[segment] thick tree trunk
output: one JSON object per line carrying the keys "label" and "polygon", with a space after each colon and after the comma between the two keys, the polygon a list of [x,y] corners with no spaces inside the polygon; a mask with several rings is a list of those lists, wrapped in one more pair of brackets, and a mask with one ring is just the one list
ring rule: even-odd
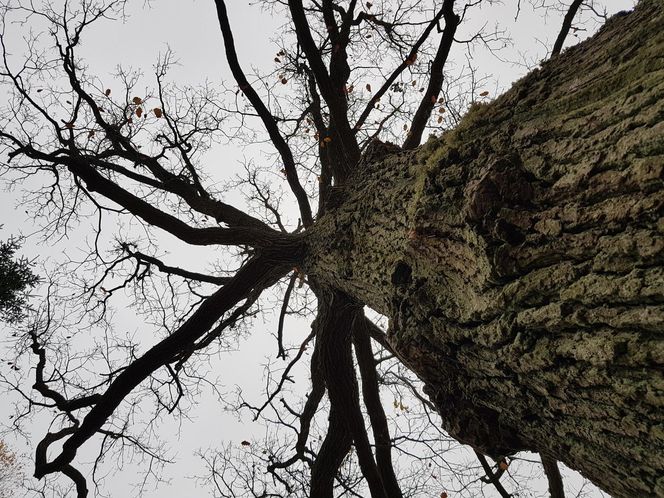
{"label": "thick tree trunk", "polygon": [[412,152],[402,153],[383,145],[373,145],[362,167],[345,187],[336,187],[329,212],[310,230],[306,272],[390,317],[390,342],[406,362],[424,381],[451,435],[494,457],[529,449],[566,463],[615,496],[664,496],[664,8],[661,0],[643,0],[634,13],[616,16],[591,40],[544,64],[490,105],[476,105],[458,128]]}

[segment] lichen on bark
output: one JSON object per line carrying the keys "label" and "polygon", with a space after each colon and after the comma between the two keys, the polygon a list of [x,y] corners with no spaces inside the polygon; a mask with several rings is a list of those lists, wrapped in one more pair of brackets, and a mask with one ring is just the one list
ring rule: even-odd
{"label": "lichen on bark", "polygon": [[491,104],[474,106],[458,128],[428,142],[416,151],[396,152],[367,159],[337,195],[339,200],[309,233],[306,272],[390,317],[390,344],[422,379],[450,434],[494,457],[529,449],[563,461],[615,496],[664,496],[664,6],[659,0],[642,1],[634,12],[615,16],[594,38],[543,64]]}

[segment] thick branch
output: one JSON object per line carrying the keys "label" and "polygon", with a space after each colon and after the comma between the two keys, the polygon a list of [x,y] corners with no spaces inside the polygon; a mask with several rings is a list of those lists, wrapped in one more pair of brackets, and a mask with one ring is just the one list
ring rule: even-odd
{"label": "thick branch", "polygon": [[362,381],[362,392],[365,406],[369,416],[374,437],[376,458],[378,468],[387,496],[391,498],[398,498],[402,496],[401,490],[393,467],[391,453],[392,443],[390,436],[387,420],[380,397],[378,378],[368,330],[365,325],[367,321],[363,313],[358,313],[353,322],[353,342]]}
{"label": "thick branch", "polygon": [[330,129],[337,135],[332,138],[340,141],[344,161],[339,163],[344,165],[344,170],[335,172],[338,181],[343,181],[354,168],[360,158],[360,149],[348,121],[346,99],[343,87],[337,87],[327,71],[316,43],[312,36],[304,8],[301,0],[289,0],[288,4],[299,42],[306,56],[312,71],[315,76],[320,92],[330,111],[331,124]]}
{"label": "thick branch", "polygon": [[573,0],[563,20],[563,24],[552,49],[552,57],[560,54],[566,38],[572,26],[573,20],[579,8],[583,4],[584,0]]}
{"label": "thick branch", "polygon": [[548,487],[551,498],[565,498],[564,487],[563,480],[556,460],[545,455],[541,455],[542,465],[548,481]]}
{"label": "thick branch", "polygon": [[240,89],[247,97],[261,119],[273,144],[281,156],[289,185],[297,200],[303,224],[306,228],[313,223],[312,211],[306,193],[300,183],[297,173],[296,164],[289,146],[284,139],[273,116],[260,97],[248,81],[240,65],[237,54],[224,0],[215,0],[219,22],[224,41],[226,57],[234,77]]}
{"label": "thick branch", "polygon": [[387,497],[386,491],[374,459],[359,402],[359,392],[352,355],[352,329],[355,317],[362,313],[361,307],[346,296],[337,292],[327,292],[319,296],[319,309],[317,319],[318,332],[316,337],[320,343],[320,358],[332,410],[338,411],[341,423],[354,441],[361,470],[370,490],[372,498]]}
{"label": "thick branch", "polygon": [[430,117],[433,109],[437,102],[441,90],[444,77],[444,67],[448,57],[451,48],[454,42],[454,36],[460,20],[459,16],[454,13],[454,6],[455,0],[444,0],[442,8],[445,24],[437,52],[431,65],[429,82],[420,104],[412,120],[410,130],[408,136],[403,145],[403,149],[412,149],[416,147],[420,144],[422,136]]}
{"label": "thick branch", "polygon": [[63,470],[74,458],[80,446],[99,430],[126,396],[157,369],[169,363],[182,351],[187,349],[199,338],[205,334],[223,314],[256,289],[262,289],[271,285],[286,272],[285,268],[276,268],[264,260],[254,259],[246,263],[237,273],[229,283],[207,298],[182,326],[130,364],[116,377],[83,420],[81,424],[63,444],[61,453],[50,462],[42,461],[35,470],[35,476],[40,478],[47,474]]}

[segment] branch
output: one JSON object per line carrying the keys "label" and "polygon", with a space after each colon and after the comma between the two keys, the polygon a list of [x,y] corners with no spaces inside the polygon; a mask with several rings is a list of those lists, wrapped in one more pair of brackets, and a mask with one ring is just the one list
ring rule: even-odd
{"label": "branch", "polygon": [[122,244],[122,247],[127,253],[138,261],[141,262],[156,266],[162,272],[179,276],[183,278],[218,285],[223,285],[231,281],[231,277],[227,277],[213,276],[187,270],[167,265],[157,258],[144,254],[138,251],[132,251],[128,244]]}
{"label": "branch", "polygon": [[[317,412],[325,392],[325,385],[320,363],[319,341],[316,345],[310,361],[310,367],[312,387],[299,418],[300,422],[300,429],[295,447],[295,454],[288,459],[282,462],[272,462],[267,467],[267,471],[274,474],[276,469],[287,468],[299,460],[307,461],[312,467],[317,464],[305,456],[306,444],[309,437],[312,420]],[[330,483],[334,479],[334,472],[330,478]]]}
{"label": "branch", "polygon": [[584,0],[574,0],[570,6],[563,20],[563,25],[562,23],[561,29],[555,42],[552,51],[552,57],[558,55],[561,51],[565,40],[571,28],[573,20],[579,8],[583,4]]}
{"label": "branch", "polygon": [[311,470],[311,477],[310,496],[324,498],[333,498],[334,479],[345,457],[351,448],[352,438],[341,418],[338,409],[332,407],[330,410],[329,423],[326,435]]}
{"label": "branch", "polygon": [[[104,118],[99,107],[92,96],[84,90],[76,73],[76,65],[74,59],[74,47],[73,43],[64,48],[58,43],[58,47],[62,58],[63,68],[67,75],[72,88],[81,100],[87,103],[97,123],[104,131],[107,137],[114,146],[113,153],[119,157],[128,160],[137,165],[144,165],[160,182],[158,188],[175,194],[181,197],[189,206],[203,214],[211,215],[220,223],[225,223],[231,226],[242,226],[269,229],[267,225],[238,209],[222,202],[211,198],[200,186],[193,185],[162,167],[157,158],[143,154],[132,144],[130,139],[122,134],[118,126],[108,123]],[[141,175],[132,174],[119,166],[107,165],[110,169],[119,172],[137,181],[154,186],[154,182]],[[194,181],[198,180],[194,171]],[[94,157],[90,162],[96,162]]]}
{"label": "branch", "polygon": [[420,37],[412,47],[407,57],[392,73],[385,81],[378,91],[371,98],[353,128],[355,132],[359,131],[379,100],[390,88],[399,75],[408,67],[410,66],[417,56],[419,49],[427,39],[440,20],[443,15],[444,11],[442,8],[430,22]]}
{"label": "branch", "polygon": [[500,478],[503,472],[502,469],[495,473],[493,471],[491,467],[487,461],[485,456],[477,452],[476,451],[476,455],[482,466],[485,472],[487,482],[491,482],[494,486],[500,495],[504,498],[511,498],[511,494],[507,492],[500,481]]}
{"label": "branch", "polygon": [[289,299],[298,276],[298,273],[294,271],[289,281],[288,285],[284,294],[283,301],[278,321],[277,337],[278,345],[278,352],[277,357],[285,359],[286,355],[283,346],[283,330],[286,313],[288,309]]}
{"label": "branch", "polygon": [[541,454],[542,465],[546,476],[548,480],[548,487],[551,498],[565,498],[564,487],[563,480],[556,460],[545,455]]}
{"label": "branch", "polygon": [[255,258],[248,261],[236,274],[229,283],[207,298],[182,326],[131,363],[116,377],[82,421],[81,425],[74,429],[71,436],[63,443],[61,453],[50,462],[45,459],[46,448],[42,450],[44,454],[40,460],[39,446],[35,477],[40,478],[51,473],[62,471],[73,461],[79,448],[104,425],[114,411],[130,392],[159,368],[169,364],[182,351],[188,348],[220,319],[222,315],[254,291],[267,288],[277,281],[288,270],[284,267],[276,267],[264,259]]}
{"label": "branch", "polygon": [[273,144],[281,156],[289,185],[297,200],[303,224],[307,227],[313,225],[313,218],[307,195],[299,181],[295,161],[289,147],[280,132],[273,116],[260,97],[248,81],[240,65],[235,48],[233,35],[230,25],[224,0],[215,0],[220,27],[223,35],[226,57],[234,77],[241,90],[247,97],[261,119]]}
{"label": "branch", "polygon": [[387,495],[391,498],[400,498],[402,494],[392,463],[391,451],[392,445],[387,420],[380,397],[380,392],[377,372],[368,329],[365,325],[367,320],[363,313],[358,313],[353,322],[353,342],[362,382],[362,389],[364,404],[369,416],[374,437],[377,466]]}
{"label": "branch", "polygon": [[202,228],[194,228],[175,217],[157,208],[152,204],[136,196],[103,176],[93,168],[82,158],[64,158],[60,162],[68,167],[71,173],[84,181],[89,192],[97,192],[126,209],[149,224],[156,226],[170,233],[183,241],[196,245],[222,244],[227,245],[248,245],[256,247],[264,247],[274,241],[276,237],[283,237],[284,235],[270,229],[261,229],[253,227],[245,227],[223,228],[218,227]]}
{"label": "branch", "polygon": [[320,343],[320,357],[331,406],[330,431],[333,427],[333,413],[339,413],[340,423],[348,431],[354,442],[361,471],[368,484],[372,498],[388,497],[373,455],[359,401],[359,388],[355,374],[351,344],[353,324],[358,314],[362,314],[362,307],[345,295],[337,291],[332,291],[319,298],[319,307],[317,319],[317,339]]}
{"label": "branch", "polygon": [[292,381],[292,380],[289,374],[292,369],[300,360],[306,350],[306,346],[314,337],[313,331],[302,343],[294,359],[290,362],[282,373],[281,378],[275,389],[268,397],[262,406],[258,408],[254,408],[247,406],[255,410],[255,412],[253,420],[256,421],[265,408],[271,404],[274,399],[281,391],[286,381]]}
{"label": "branch", "polygon": [[403,145],[403,149],[412,149],[416,147],[420,144],[422,135],[441,90],[444,77],[443,69],[448,57],[460,19],[453,9],[455,0],[444,0],[442,8],[443,14],[445,21],[445,27],[442,34],[439,46],[431,66],[429,83],[413,119],[410,127],[410,131]]}
{"label": "branch", "polygon": [[[360,149],[348,121],[346,96],[342,86],[337,87],[324,65],[319,49],[312,36],[303,5],[301,0],[289,0],[288,3],[298,40],[306,56],[319,88],[320,92],[330,111],[330,130],[337,135],[334,138],[340,141],[343,160],[339,163],[343,165],[343,170],[334,171],[338,181],[342,181],[353,169],[360,159]],[[341,44],[337,50],[342,49]]]}

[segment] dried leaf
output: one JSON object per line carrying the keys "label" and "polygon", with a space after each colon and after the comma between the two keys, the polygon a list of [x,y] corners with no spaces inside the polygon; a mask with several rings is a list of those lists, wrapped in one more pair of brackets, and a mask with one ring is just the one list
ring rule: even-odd
{"label": "dried leaf", "polygon": [[508,469],[509,465],[505,460],[501,460],[503,461],[500,461],[499,466],[500,470],[504,471]]}
{"label": "dried leaf", "polygon": [[479,94],[479,95],[483,97],[488,96],[489,94],[489,92],[488,91],[484,91]]}
{"label": "dried leaf", "polygon": [[160,108],[154,108],[153,111],[155,115],[157,118],[161,118],[163,115],[162,109]]}
{"label": "dried leaf", "polygon": [[274,60],[274,62],[279,63],[281,63],[281,61],[279,57],[275,57]]}
{"label": "dried leaf", "polygon": [[132,100],[132,102],[136,105],[140,105],[144,102],[143,101],[140,97],[134,97]]}
{"label": "dried leaf", "polygon": [[39,93],[40,93],[44,90],[41,88],[36,90],[38,94]]}
{"label": "dried leaf", "polygon": [[371,92],[372,91],[371,89],[371,85],[367,83],[366,86],[367,91]]}
{"label": "dried leaf", "polygon": [[143,113],[143,109],[140,107],[138,107],[135,112],[137,117],[139,118],[141,117]]}
{"label": "dried leaf", "polygon": [[288,80],[285,77],[281,79],[281,82],[282,84],[286,84]]}
{"label": "dried leaf", "polygon": [[249,441],[245,440],[244,439],[241,443],[242,446],[250,446],[251,443]]}
{"label": "dried leaf", "polygon": [[111,92],[111,89],[106,89],[105,92],[105,94],[107,97],[110,96]]}
{"label": "dried leaf", "polygon": [[440,115],[437,120],[437,121],[439,124],[442,123],[443,119],[442,115],[441,117]]}

